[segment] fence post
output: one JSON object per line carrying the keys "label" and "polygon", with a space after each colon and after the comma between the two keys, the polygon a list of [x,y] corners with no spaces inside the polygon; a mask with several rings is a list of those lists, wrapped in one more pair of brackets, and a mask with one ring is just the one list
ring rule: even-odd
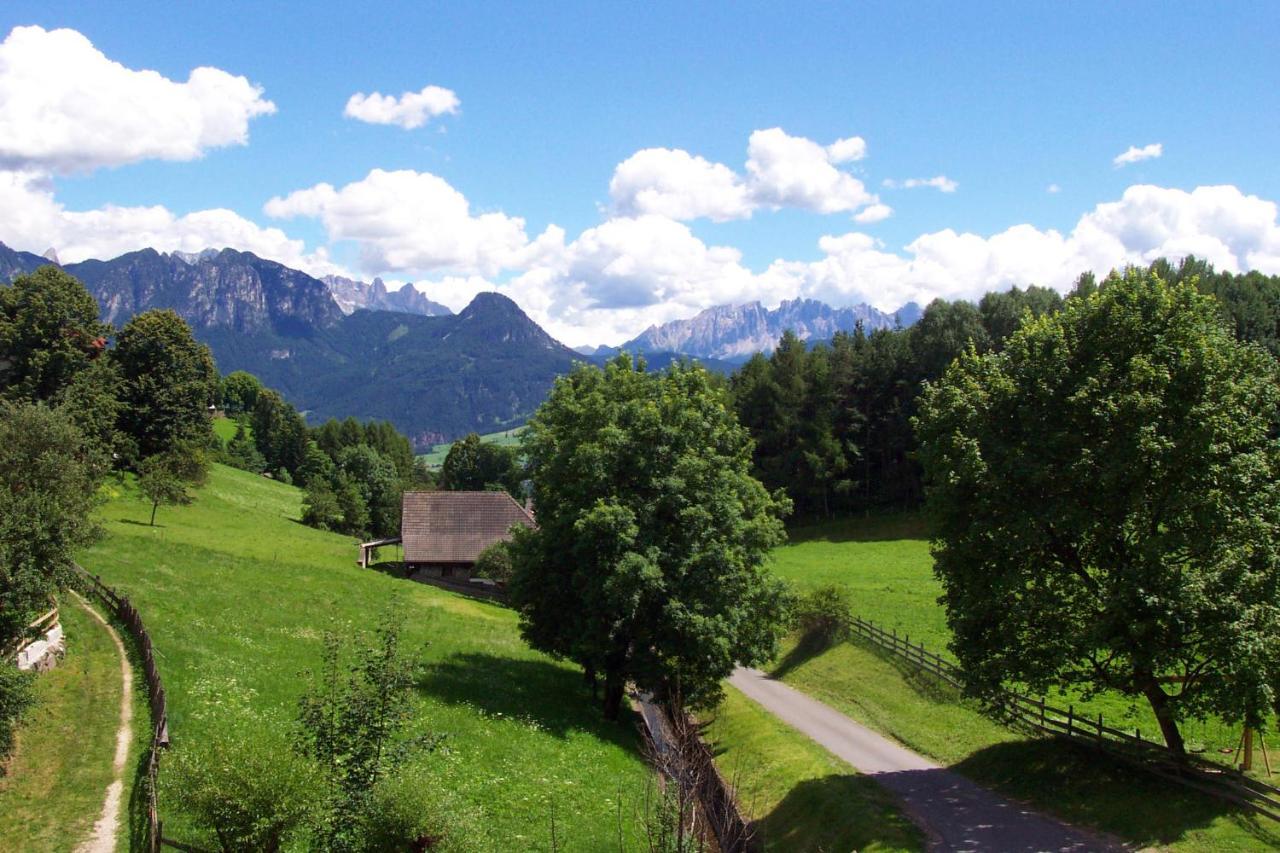
{"label": "fence post", "polygon": [[1070,737],[1073,735],[1074,716],[1074,709],[1073,705],[1069,705],[1067,719],[1067,736]]}
{"label": "fence post", "polygon": [[1041,729],[1045,728],[1045,701],[1043,696],[1039,698],[1039,720]]}
{"label": "fence post", "polygon": [[1103,714],[1099,712],[1097,724],[1097,738],[1100,744],[1101,744],[1104,738],[1103,735]]}

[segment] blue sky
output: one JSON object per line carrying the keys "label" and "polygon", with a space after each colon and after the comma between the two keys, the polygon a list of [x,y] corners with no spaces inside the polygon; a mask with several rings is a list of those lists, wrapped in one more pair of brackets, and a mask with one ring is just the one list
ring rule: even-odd
{"label": "blue sky", "polygon": [[[501,288],[568,343],[616,343],[649,325],[722,302],[805,296],[893,307],[908,299],[973,297],[988,289],[1031,281],[1065,288],[1080,270],[1193,251],[1227,267],[1279,272],[1280,15],[1273,4],[650,4],[312,4],[8,3],[0,11],[0,36],[20,26],[75,30],[85,43],[34,37],[0,57],[0,132],[21,125],[31,138],[0,145],[0,165],[10,170],[0,241],[37,252],[52,244],[67,261],[152,245],[166,250],[222,240],[310,270],[407,281],[458,309],[478,289]],[[411,128],[343,116],[355,93],[398,96],[429,86],[450,90],[458,106]],[[199,101],[205,129],[170,127],[149,144],[149,109],[171,117]],[[250,84],[178,91],[202,65]],[[155,93],[136,73],[149,68],[175,84]],[[123,68],[118,80],[96,71],[94,54]],[[111,105],[110,117],[88,121],[86,103]],[[838,158],[828,145],[857,138]],[[645,148],[657,153],[619,167]]]}

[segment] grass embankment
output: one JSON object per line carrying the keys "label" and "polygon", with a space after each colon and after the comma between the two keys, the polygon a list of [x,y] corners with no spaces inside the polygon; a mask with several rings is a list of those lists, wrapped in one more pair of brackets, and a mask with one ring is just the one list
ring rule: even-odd
{"label": "grass embankment", "polygon": [[[305,685],[304,671],[319,664],[324,631],[350,634],[372,624],[394,602],[406,619],[403,648],[415,651],[424,666],[414,705],[415,729],[445,735],[445,748],[431,758],[441,790],[491,829],[491,839],[475,839],[475,848],[538,849],[549,846],[549,818],[553,808],[562,849],[617,848],[619,800],[621,795],[627,835],[636,839],[631,815],[643,796],[649,772],[641,756],[632,720],[606,724],[585,694],[579,672],[528,649],[518,637],[514,612],[355,566],[354,540],[299,525],[301,493],[292,487],[217,465],[193,506],[161,509],[155,528],[146,525],[147,508],[127,484],[102,510],[107,539],[83,555],[82,564],[131,596],[150,629],[168,694],[173,749],[198,740],[219,706],[247,699],[254,709],[288,726]],[[167,836],[199,846],[214,846],[183,820],[161,770],[161,802]]]}
{"label": "grass embankment", "polygon": [[[486,434],[479,436],[481,442],[494,444],[502,446],[514,446],[519,444],[521,433],[525,427],[521,426],[502,431]],[[448,443],[434,445],[430,452],[419,456],[431,468],[438,468],[442,466],[452,445]]]}
{"label": "grass embankment", "polygon": [[755,823],[768,851],[915,851],[924,849],[923,837],[882,788],[733,689],[727,686],[725,701],[717,708],[705,732],[723,775],[736,789],[742,810]]}
{"label": "grass embankment", "polygon": [[[951,689],[858,642],[840,644],[815,656],[805,655],[790,643],[775,668],[775,675],[871,727],[983,783],[1077,823],[1105,830],[1137,845],[1158,845],[1174,850],[1258,850],[1280,842],[1269,821],[1259,823],[1218,801],[1197,795],[1063,743],[1020,735],[985,717]],[[948,635],[922,523],[916,517],[890,516],[846,521],[793,531],[791,544],[775,550],[775,571],[802,589],[836,582],[848,588],[856,612],[944,654]],[[1105,697],[1088,706],[1092,714],[1102,708],[1110,726],[1116,718],[1146,721],[1142,710],[1120,697]],[[1186,727],[1192,740],[1215,726],[1230,731],[1218,720]],[[1153,721],[1144,730],[1154,735]]]}
{"label": "grass embankment", "polygon": [[[11,758],[7,776],[0,777],[0,850],[71,850],[87,839],[101,811],[106,790],[114,777],[113,766],[121,698],[121,670],[117,649],[105,628],[81,607],[72,595],[63,596],[60,603],[61,620],[67,639],[67,654],[55,669],[41,675],[36,684],[37,703],[19,730],[17,747]],[[125,777],[124,804],[129,802],[136,780],[134,769],[144,747],[148,728],[144,688],[134,686],[135,736]],[[121,838],[128,838],[127,815],[121,814]]]}

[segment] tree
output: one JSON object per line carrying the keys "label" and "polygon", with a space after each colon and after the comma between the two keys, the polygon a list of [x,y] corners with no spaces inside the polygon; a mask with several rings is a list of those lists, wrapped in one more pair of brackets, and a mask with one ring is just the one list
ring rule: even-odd
{"label": "tree", "polygon": [[343,514],[336,495],[325,479],[315,478],[307,484],[303,505],[302,523],[319,529],[341,532],[343,528]]}
{"label": "tree", "polygon": [[474,577],[483,578],[507,584],[511,578],[513,569],[509,543],[500,540],[488,546],[479,554],[474,565],[473,572]]}
{"label": "tree", "polygon": [[93,542],[99,531],[90,514],[98,502],[97,488],[109,466],[104,454],[77,429],[64,414],[41,404],[0,402],[0,648],[19,636],[35,615],[47,608],[50,596],[72,580],[72,560],[77,550]]}
{"label": "tree", "polygon": [[274,471],[282,467],[292,475],[298,472],[306,460],[309,438],[305,421],[292,405],[285,401],[279,393],[270,389],[262,389],[257,396],[250,418],[250,424],[256,446],[264,458],[269,469]]}
{"label": "tree", "polygon": [[785,591],[763,566],[767,551],[785,538],[780,518],[788,508],[786,498],[771,495],[750,473],[751,441],[730,410],[726,393],[715,388],[702,368],[678,363],[664,373],[651,373],[624,353],[601,369],[581,364],[559,380],[524,432],[522,445],[532,471],[539,528],[517,531],[512,547],[513,575],[510,587],[525,638],[538,649],[581,663],[589,678],[604,674],[604,716],[616,720],[628,679],[663,701],[707,705],[719,697],[720,682],[736,665],[760,662],[772,656],[782,629]]}
{"label": "tree", "polygon": [[263,389],[261,382],[257,377],[244,371],[234,371],[223,378],[221,385],[221,397],[226,413],[233,415],[247,413],[253,411],[258,395]]}
{"label": "tree", "polygon": [[0,395],[12,400],[47,401],[52,399],[71,383],[73,378],[104,352],[110,327],[98,321],[98,304],[80,282],[57,267],[45,266],[30,274],[18,276],[9,287],[0,286]]}
{"label": "tree", "polygon": [[1178,721],[1211,712],[1259,726],[1280,688],[1280,386],[1278,364],[1261,349],[1236,342],[1218,320],[1218,307],[1189,283],[1173,286],[1141,270],[1128,270],[1089,294],[1069,298],[1062,313],[1025,323],[1000,355],[979,356],[971,348],[924,395],[917,425],[935,524],[934,554],[955,651],[973,693],[988,694],[1001,684],[1020,683],[1041,691],[1054,684],[1093,693],[1111,689],[1149,701],[1169,748],[1184,752]]}
{"label": "tree", "polygon": [[249,435],[244,421],[238,421],[235,433],[224,449],[222,456],[226,463],[238,469],[259,473],[263,471],[267,466],[266,460],[258,450],[255,442]]}
{"label": "tree", "polygon": [[169,506],[190,504],[194,498],[187,488],[202,485],[207,477],[207,462],[200,448],[185,446],[144,459],[138,466],[138,489],[152,505],[149,525],[153,526],[157,509],[160,504]]}
{"label": "tree", "polygon": [[518,460],[518,454],[514,448],[482,442],[476,433],[471,433],[452,444],[441,469],[441,488],[452,491],[471,491],[504,490],[517,498],[521,496],[521,486],[524,476]]}
{"label": "tree", "polygon": [[140,459],[167,452],[182,444],[208,446],[212,437],[207,407],[218,397],[218,376],[208,347],[196,341],[186,323],[172,310],[150,310],[134,316],[120,332],[110,357],[119,368],[122,380],[121,429],[134,440]]}
{"label": "tree", "polygon": [[374,536],[382,537],[393,535],[399,530],[401,496],[402,492],[394,465],[369,446],[363,444],[346,447],[340,452],[336,468],[359,489],[368,514],[368,524]]}

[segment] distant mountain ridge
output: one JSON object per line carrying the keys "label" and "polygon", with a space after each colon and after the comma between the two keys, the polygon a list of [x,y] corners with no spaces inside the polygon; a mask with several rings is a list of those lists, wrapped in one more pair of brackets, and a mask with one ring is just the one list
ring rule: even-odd
{"label": "distant mountain ridge", "polygon": [[431,316],[445,316],[453,313],[449,308],[431,300],[411,283],[406,283],[399,290],[389,291],[382,279],[376,277],[369,283],[335,275],[330,275],[320,278],[326,284],[342,312],[348,315],[359,309],[383,310]]}
{"label": "distant mountain ridge", "polygon": [[785,331],[791,330],[803,340],[829,340],[839,331],[852,332],[860,322],[866,332],[911,325],[920,317],[921,309],[913,302],[892,313],[886,313],[864,303],[846,308],[834,308],[820,301],[811,299],[784,300],[777,309],[768,310],[759,302],[711,307],[692,318],[651,326],[638,336],[616,348],[599,348],[598,354],[619,349],[635,352],[669,352],[734,361],[744,360],[757,352],[770,353]]}

